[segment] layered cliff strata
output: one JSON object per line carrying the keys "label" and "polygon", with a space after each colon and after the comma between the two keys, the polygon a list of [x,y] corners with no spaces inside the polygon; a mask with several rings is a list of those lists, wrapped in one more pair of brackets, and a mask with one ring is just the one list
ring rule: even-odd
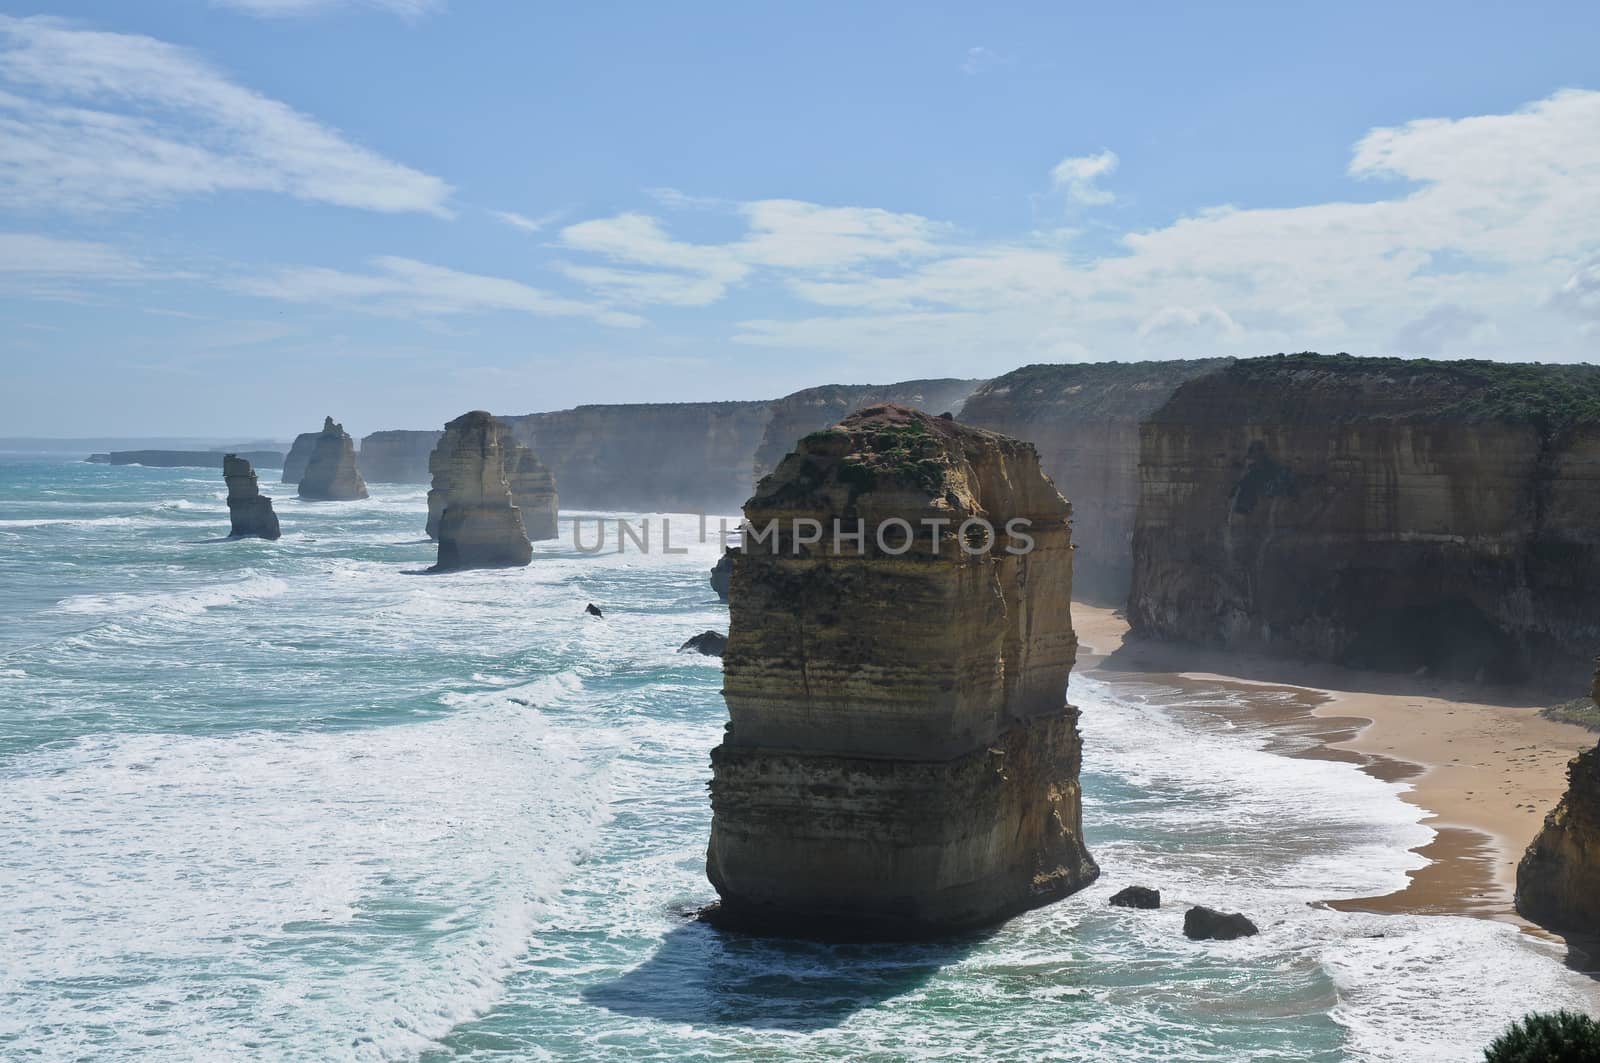
{"label": "layered cliff strata", "polygon": [[745,505],[748,531],[733,566],[723,689],[731,721],[713,757],[713,824],[706,871],[722,900],[716,918],[734,925],[824,937],[912,938],[980,925],[1076,891],[1099,873],[1081,841],[1077,711],[1064,701],[1076,647],[1068,606],[1071,588],[1070,507],[1042,474],[1032,446],[909,409],[880,405],[801,440]]}
{"label": "layered cliff strata", "polygon": [[368,497],[367,486],[357,466],[354,442],[342,427],[327,416],[298,485],[298,496],[305,500],[330,501],[364,499]]}
{"label": "layered cliff strata", "polygon": [[[1600,936],[1600,745],[1577,755],[1568,765],[1568,789],[1557,806],[1547,817],[1542,830],[1528,848],[1517,869],[1515,906],[1523,916],[1546,927]],[[1591,687],[1591,698],[1600,704],[1600,660]]]}
{"label": "layered cliff strata", "polygon": [[962,421],[1034,443],[1043,468],[1074,506],[1074,591],[1082,600],[1117,606],[1126,603],[1132,574],[1132,542],[1139,495],[1140,425],[1188,380],[1226,367],[1228,359],[1097,363],[1027,366],[998,377],[978,388],[960,411]]}
{"label": "layered cliff strata", "polygon": [[486,412],[476,410],[449,422],[431,461],[435,471],[435,483],[444,482],[437,530],[438,549],[436,571],[523,566],[531,562],[532,550],[519,509],[514,505],[505,474],[509,437],[502,424]]}
{"label": "layered cliff strata", "polygon": [[428,483],[430,478],[429,459],[442,434],[437,431],[388,430],[369,434],[361,439],[358,458],[361,471],[365,480],[371,483],[400,483],[417,484]]}
{"label": "layered cliff strata", "polygon": [[1145,423],[1141,436],[1141,484],[1129,618],[1139,632],[1194,642],[1299,654],[1358,666],[1492,680],[1577,681],[1600,633],[1600,425],[1600,367],[1369,359],[1296,355],[1245,361],[1186,383]]}
{"label": "layered cliff strata", "polygon": [[227,491],[227,503],[231,521],[230,538],[255,537],[276,541],[281,535],[280,524],[273,508],[271,498],[260,493],[257,475],[249,461],[234,454],[226,454],[223,459],[222,467]]}
{"label": "layered cliff strata", "polygon": [[303,476],[321,433],[311,432],[297,435],[282,463],[282,473],[281,482],[289,484],[298,484]]}
{"label": "layered cliff strata", "polygon": [[559,500],[554,476],[530,449],[515,440],[504,420],[482,411],[474,411],[448,423],[428,461],[433,483],[428,494],[427,535],[438,540],[440,523],[457,474],[456,454],[461,446],[460,433],[468,430],[492,432],[495,436],[494,449],[500,464],[500,473],[511,493],[512,504],[519,509],[527,537],[534,541],[556,539]]}
{"label": "layered cliff strata", "polygon": [[935,415],[945,412],[960,413],[965,402],[983,382],[979,380],[944,378],[908,381],[885,385],[826,385],[795,392],[771,403],[769,419],[753,458],[754,481],[758,481],[772,471],[781,460],[794,449],[796,442],[807,434],[836,424],[852,413],[871,405],[894,404],[922,410]]}

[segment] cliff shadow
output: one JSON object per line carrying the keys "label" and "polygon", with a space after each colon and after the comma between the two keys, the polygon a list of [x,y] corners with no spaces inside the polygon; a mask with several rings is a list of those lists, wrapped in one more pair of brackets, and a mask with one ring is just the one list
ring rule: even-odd
{"label": "cliff shadow", "polygon": [[982,934],[938,943],[835,944],[752,936],[694,921],[672,930],[648,960],[614,979],[582,990],[584,1001],[623,1015],[701,1026],[726,1026],[808,1032],[836,1026],[857,1012],[921,987],[946,965],[960,961],[984,940]]}

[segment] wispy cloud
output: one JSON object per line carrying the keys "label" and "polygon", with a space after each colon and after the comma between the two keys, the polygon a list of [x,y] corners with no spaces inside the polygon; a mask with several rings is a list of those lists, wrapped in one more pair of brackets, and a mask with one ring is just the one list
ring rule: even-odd
{"label": "wispy cloud", "polygon": [[1083,205],[1102,205],[1114,201],[1114,194],[1098,186],[1098,181],[1114,172],[1119,162],[1118,156],[1110,150],[1104,150],[1096,154],[1065,158],[1053,167],[1050,175],[1053,188],[1065,195],[1070,202]]}
{"label": "wispy cloud", "polygon": [[1002,66],[1010,66],[1015,60],[1011,57],[1002,55],[987,47],[977,46],[968,49],[960,67],[964,74],[975,75]]}
{"label": "wispy cloud", "polygon": [[145,36],[86,30],[54,18],[0,16],[0,208],[80,213],[147,206],[187,196],[232,191],[272,192],[306,200],[381,212],[420,212],[448,216],[449,185],[439,179],[383,157],[285,104],[233,83],[192,52]]}
{"label": "wispy cloud", "polygon": [[498,220],[507,225],[525,232],[534,233],[542,231],[559,219],[563,212],[552,212],[536,217],[530,217],[517,212],[492,210],[488,212]]}
{"label": "wispy cloud", "polygon": [[286,267],[258,276],[236,279],[230,286],[244,294],[295,303],[321,305],[398,317],[422,317],[496,311],[518,312],[544,317],[578,317],[615,327],[640,327],[644,319],[599,304],[561,296],[510,279],[463,272],[402,257],[383,256],[370,260],[371,272],[356,273],[319,267]]}
{"label": "wispy cloud", "polygon": [[34,233],[0,233],[0,273],[60,277],[80,277],[100,279],[131,279],[145,274],[149,271],[143,262],[107,244],[69,239]]}
{"label": "wispy cloud", "polygon": [[213,6],[233,9],[261,17],[301,17],[321,14],[338,9],[369,9],[396,15],[408,20],[416,20],[445,7],[445,0],[211,0]]}

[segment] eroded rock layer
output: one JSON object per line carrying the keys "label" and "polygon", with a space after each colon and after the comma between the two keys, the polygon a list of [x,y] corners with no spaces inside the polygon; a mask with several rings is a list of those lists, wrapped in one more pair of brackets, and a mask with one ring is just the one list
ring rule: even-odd
{"label": "eroded rock layer", "polygon": [[254,537],[275,540],[281,537],[280,524],[273,508],[271,498],[260,493],[257,476],[249,461],[234,454],[226,454],[223,459],[222,467],[228,492],[227,500],[230,516],[230,538]]}
{"label": "eroded rock layer", "polygon": [[1204,360],[1036,365],[1020,368],[984,384],[967,400],[959,415],[964,422],[1035,443],[1043,469],[1074,505],[1074,592],[1085,601],[1120,606],[1126,602],[1132,574],[1132,541],[1138,504],[1140,425],[1186,381],[1227,366],[1229,360]]}
{"label": "eroded rock layer", "polygon": [[428,483],[430,478],[429,459],[443,432],[436,431],[388,430],[372,433],[362,438],[359,453],[359,464],[364,480],[373,483]]}
{"label": "eroded rock layer", "polygon": [[[1568,789],[1558,805],[1547,817],[1541,831],[1524,854],[1517,871],[1515,906],[1524,917],[1547,927],[1590,935],[1600,935],[1600,745],[1577,755],[1568,765]],[[1600,704],[1600,661],[1596,661],[1597,666],[1590,696]]]}
{"label": "eroded rock layer", "polygon": [[364,499],[368,497],[367,486],[357,466],[354,442],[339,424],[327,416],[323,429],[317,436],[314,447],[298,485],[298,494],[301,499],[319,501],[334,501]]}
{"label": "eroded rock layer", "polygon": [[452,431],[478,430],[483,418],[490,422],[485,430],[495,434],[495,451],[501,463],[501,474],[511,492],[512,504],[519,508],[528,539],[537,541],[556,538],[559,500],[554,476],[529,448],[516,441],[504,420],[482,411],[475,411],[449,423],[429,459],[432,485],[427,497],[429,507],[426,530],[429,537],[437,541],[440,523],[458,468],[456,456],[462,442]]}
{"label": "eroded rock layer", "polygon": [[307,465],[320,437],[319,432],[310,432],[297,435],[282,463],[283,468],[281,482],[291,484],[298,484],[303,476]]}
{"label": "eroded rock layer", "polygon": [[430,463],[435,471],[435,483],[447,485],[436,490],[440,495],[440,514],[437,526],[438,552],[436,570],[525,566],[531,561],[532,551],[520,512],[513,502],[505,471],[509,457],[505,450],[510,439],[503,425],[485,411],[473,411],[449,422]]}
{"label": "eroded rock layer", "polygon": [[1577,682],[1600,633],[1600,446],[1600,367],[1421,361],[1297,355],[1245,361],[1186,383],[1143,426],[1130,621],[1139,632],[1194,642],[1305,655],[1363,667],[1484,679]]}
{"label": "eroded rock layer", "polygon": [[[877,405],[801,440],[745,505],[749,532],[733,564],[723,688],[731,723],[713,757],[713,825],[706,870],[722,901],[718,917],[733,924],[820,937],[912,938],[980,925],[1073,892],[1098,874],[1081,838],[1077,713],[1064,699],[1076,647],[1069,611],[1071,584],[1070,508],[1042,473],[1031,445],[901,407]],[[832,539],[836,519],[843,534],[863,530],[861,541]],[[814,545],[807,520],[827,531]]]}

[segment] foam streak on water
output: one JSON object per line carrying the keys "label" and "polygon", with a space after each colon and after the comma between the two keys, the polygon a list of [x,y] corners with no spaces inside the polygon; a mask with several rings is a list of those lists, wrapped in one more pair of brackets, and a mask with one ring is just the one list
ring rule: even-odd
{"label": "foam streak on water", "polygon": [[[1086,829],[1105,876],[1092,888],[976,939],[937,946],[832,947],[721,936],[681,915],[712,898],[703,874],[708,756],[725,720],[717,661],[674,652],[689,635],[727,623],[704,578],[718,547],[691,541],[689,555],[579,555],[568,542],[540,544],[528,569],[426,578],[422,488],[378,486],[367,503],[304,504],[279,489],[282,541],[213,543],[229,523],[217,480],[191,471],[0,463],[0,574],[11,593],[0,629],[0,1057],[128,1059],[795,1059],[1438,1060],[1471,1058],[1504,1022],[1530,1008],[1588,1004],[1590,989],[1546,946],[1489,921],[1332,912],[1312,902],[1396,889],[1429,835],[1399,790],[1340,763],[1282,757],[1228,705],[1238,692],[1202,694],[1075,676],[1071,698],[1084,709]],[[1193,944],[1181,937],[1182,909],[1193,902],[1248,912],[1263,928],[1257,939]],[[1168,905],[1155,913],[1108,908],[1109,893],[1133,882],[1160,887]]]}

